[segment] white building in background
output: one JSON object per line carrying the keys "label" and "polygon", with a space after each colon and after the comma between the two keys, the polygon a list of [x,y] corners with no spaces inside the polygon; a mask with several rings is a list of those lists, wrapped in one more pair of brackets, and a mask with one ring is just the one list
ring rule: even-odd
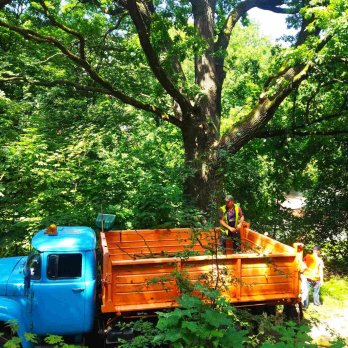
{"label": "white building in background", "polygon": [[303,216],[303,210],[302,210],[306,204],[306,200],[302,193],[300,192],[294,191],[290,191],[287,195],[285,201],[280,204],[282,208],[291,209],[294,216]]}

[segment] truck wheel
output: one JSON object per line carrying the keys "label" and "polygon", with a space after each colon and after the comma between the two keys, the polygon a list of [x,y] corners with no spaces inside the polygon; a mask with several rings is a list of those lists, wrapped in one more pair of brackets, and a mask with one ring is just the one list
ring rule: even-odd
{"label": "truck wheel", "polygon": [[302,304],[300,303],[297,304],[290,304],[284,305],[283,313],[286,319],[289,320],[294,320],[300,323],[303,318]]}
{"label": "truck wheel", "polygon": [[276,314],[276,305],[265,305],[264,309],[264,313],[268,313],[266,314],[269,315],[275,316]]}

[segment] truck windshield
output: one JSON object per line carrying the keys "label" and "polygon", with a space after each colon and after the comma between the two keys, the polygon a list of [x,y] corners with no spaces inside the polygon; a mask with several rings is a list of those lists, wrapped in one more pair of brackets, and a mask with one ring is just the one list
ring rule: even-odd
{"label": "truck windshield", "polygon": [[30,279],[37,280],[41,278],[41,257],[40,253],[36,250],[33,250],[31,254],[28,256],[26,266],[26,274],[30,274]]}

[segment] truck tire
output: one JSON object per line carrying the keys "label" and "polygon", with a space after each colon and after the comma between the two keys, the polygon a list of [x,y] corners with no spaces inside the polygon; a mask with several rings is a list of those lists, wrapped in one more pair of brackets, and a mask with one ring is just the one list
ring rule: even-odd
{"label": "truck tire", "polygon": [[293,320],[298,322],[299,323],[303,320],[303,316],[302,303],[298,303],[296,304],[288,304],[284,305],[283,314],[287,320]]}

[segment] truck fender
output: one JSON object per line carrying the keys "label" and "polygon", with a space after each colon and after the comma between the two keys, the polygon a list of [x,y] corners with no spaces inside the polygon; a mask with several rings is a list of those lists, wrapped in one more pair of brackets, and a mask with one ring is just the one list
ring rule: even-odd
{"label": "truck fender", "polygon": [[17,334],[22,340],[22,348],[29,348],[33,347],[32,343],[27,342],[23,334],[30,331],[25,320],[23,316],[24,309],[21,303],[12,299],[6,297],[0,296],[0,322],[6,322],[9,320],[16,320],[18,323],[18,330]]}

